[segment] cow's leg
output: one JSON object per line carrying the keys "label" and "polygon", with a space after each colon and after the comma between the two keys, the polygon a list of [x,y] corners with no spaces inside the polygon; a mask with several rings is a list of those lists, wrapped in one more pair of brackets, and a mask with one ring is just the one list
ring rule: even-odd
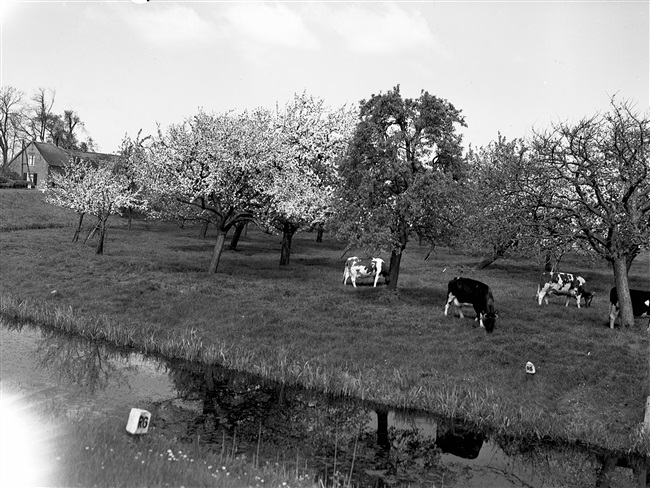
{"label": "cow's leg", "polygon": [[569,290],[567,296],[566,294],[567,299],[566,297],[565,307],[568,307],[570,302],[571,298],[575,298],[577,306],[577,308],[581,308],[580,303],[582,295],[577,291],[573,291]]}
{"label": "cow's leg", "polygon": [[379,276],[380,276],[379,269],[378,269],[376,273],[374,281],[374,285],[372,286],[376,287],[378,282]]}
{"label": "cow's leg", "polygon": [[449,294],[447,299],[446,302],[444,310],[444,315],[447,316],[450,307],[450,303],[456,298],[451,294]]}
{"label": "cow's leg", "polygon": [[484,314],[480,313],[477,317],[479,321],[479,324],[481,328],[485,328],[483,322],[483,320]]}
{"label": "cow's leg", "polygon": [[344,272],[343,278],[343,282],[344,286],[347,284],[347,280],[349,276],[349,270],[347,267]]}
{"label": "cow's leg", "polygon": [[459,317],[462,319],[464,319],[465,318],[463,313],[462,310],[462,305],[458,300],[457,298],[454,298],[454,305],[456,306],[459,313]]}
{"label": "cow's leg", "polygon": [[542,302],[545,297],[546,296],[546,304],[548,304],[548,298],[546,295],[547,290],[546,292],[546,287],[539,289],[537,299],[538,297],[538,305],[542,306]]}
{"label": "cow's leg", "polygon": [[614,329],[614,324],[619,313],[618,308],[615,304],[610,303],[609,321],[610,325],[610,329]]}
{"label": "cow's leg", "polygon": [[484,314],[482,313],[481,308],[476,305],[473,305],[476,315],[475,321],[478,321],[480,326],[480,327],[484,327],[483,322],[483,318]]}
{"label": "cow's leg", "polygon": [[460,318],[464,318],[460,302],[458,302],[457,298],[451,293],[449,293],[447,301],[445,307],[444,315],[448,315],[448,312],[451,304],[453,303],[456,309],[458,310]]}
{"label": "cow's leg", "polygon": [[357,288],[356,282],[357,274],[353,271],[351,271],[351,280],[353,287]]}

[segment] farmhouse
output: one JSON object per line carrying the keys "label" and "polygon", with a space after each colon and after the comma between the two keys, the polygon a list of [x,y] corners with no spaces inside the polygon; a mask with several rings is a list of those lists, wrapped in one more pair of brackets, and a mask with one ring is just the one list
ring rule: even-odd
{"label": "farmhouse", "polygon": [[53,172],[61,172],[64,166],[71,160],[89,160],[94,162],[105,161],[115,161],[119,159],[118,155],[80,151],[62,148],[50,143],[40,142],[31,142],[22,149],[10,162],[7,168],[11,171],[21,175],[23,179],[31,182],[33,187],[43,189],[47,183],[49,175]]}

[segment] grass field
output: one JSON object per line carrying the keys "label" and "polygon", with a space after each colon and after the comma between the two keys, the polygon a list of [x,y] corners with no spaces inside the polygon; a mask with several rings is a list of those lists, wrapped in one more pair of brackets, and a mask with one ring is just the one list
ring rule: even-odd
{"label": "grass field", "polygon": [[[94,243],[71,243],[76,215],[51,211],[38,192],[0,191],[2,281],[0,285],[3,313],[76,330],[87,335],[176,356],[209,361],[338,394],[344,393],[393,405],[466,418],[487,431],[577,441],[623,451],[650,453],[649,438],[641,433],[645,401],[649,393],[647,319],[637,321],[634,328],[610,330],[607,325],[608,294],[614,275],[604,262],[567,257],[562,270],[580,273],[596,296],[590,308],[565,307],[563,299],[551,297],[549,305],[538,306],[534,298],[541,262],[529,259],[504,259],[479,272],[471,268],[480,258],[440,248],[424,261],[429,249],[410,242],[402,261],[398,295],[389,294],[385,288],[342,286],[344,245],[326,235],[323,243],[315,243],[315,233],[295,235],[290,266],[279,267],[280,238],[251,228],[241,239],[238,252],[225,252],[217,275],[206,274],[214,238],[198,239],[198,227],[181,229],[175,224],[135,222],[131,230],[117,217],[109,225],[104,256],[94,255]],[[489,335],[475,326],[471,309],[464,320],[442,315],[447,282],[457,274],[474,278],[491,285],[499,315],[494,333]],[[649,289],[650,255],[638,257],[630,273],[631,288]],[[4,210],[27,207],[31,215],[43,213],[42,229],[36,229],[31,216],[22,231],[20,212]],[[538,372],[531,378],[524,373],[527,360],[533,362]]]}

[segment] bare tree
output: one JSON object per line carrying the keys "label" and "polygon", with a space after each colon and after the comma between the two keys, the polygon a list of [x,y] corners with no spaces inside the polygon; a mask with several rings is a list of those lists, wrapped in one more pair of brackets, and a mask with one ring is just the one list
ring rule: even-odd
{"label": "bare tree", "polygon": [[48,131],[48,125],[53,115],[52,109],[55,99],[56,90],[39,87],[31,97],[32,104],[29,116],[27,131],[31,140],[45,142]]}
{"label": "bare tree", "polygon": [[539,186],[541,213],[549,227],[570,229],[576,241],[612,264],[621,309],[622,325],[633,325],[633,318],[627,273],[635,257],[650,246],[650,115],[637,113],[630,102],[619,102],[612,97],[610,112],[583,119],[576,124],[560,123],[545,133],[535,134],[533,143],[544,184]]}
{"label": "bare tree", "polygon": [[17,151],[23,131],[23,124],[25,117],[25,109],[24,100],[25,94],[21,91],[11,86],[4,86],[0,88],[0,150],[2,157],[2,170],[8,165],[12,157]]}

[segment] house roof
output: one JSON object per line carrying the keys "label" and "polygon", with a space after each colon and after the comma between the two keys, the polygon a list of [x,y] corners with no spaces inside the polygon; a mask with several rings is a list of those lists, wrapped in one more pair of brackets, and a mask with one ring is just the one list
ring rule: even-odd
{"label": "house roof", "polygon": [[[120,160],[120,156],[112,154],[87,152],[62,148],[50,143],[32,141],[32,143],[38,150],[49,166],[58,167],[63,167],[73,158],[78,158],[97,162],[101,160],[112,161]],[[22,152],[27,149],[28,145],[12,159],[12,163],[21,156]]]}
{"label": "house roof", "polygon": [[76,157],[85,160],[99,161],[100,160],[115,161],[119,159],[119,156],[111,154],[88,152],[61,148],[53,144],[41,142],[33,142],[33,143],[50,166],[54,166],[61,167],[66,165],[70,159]]}

